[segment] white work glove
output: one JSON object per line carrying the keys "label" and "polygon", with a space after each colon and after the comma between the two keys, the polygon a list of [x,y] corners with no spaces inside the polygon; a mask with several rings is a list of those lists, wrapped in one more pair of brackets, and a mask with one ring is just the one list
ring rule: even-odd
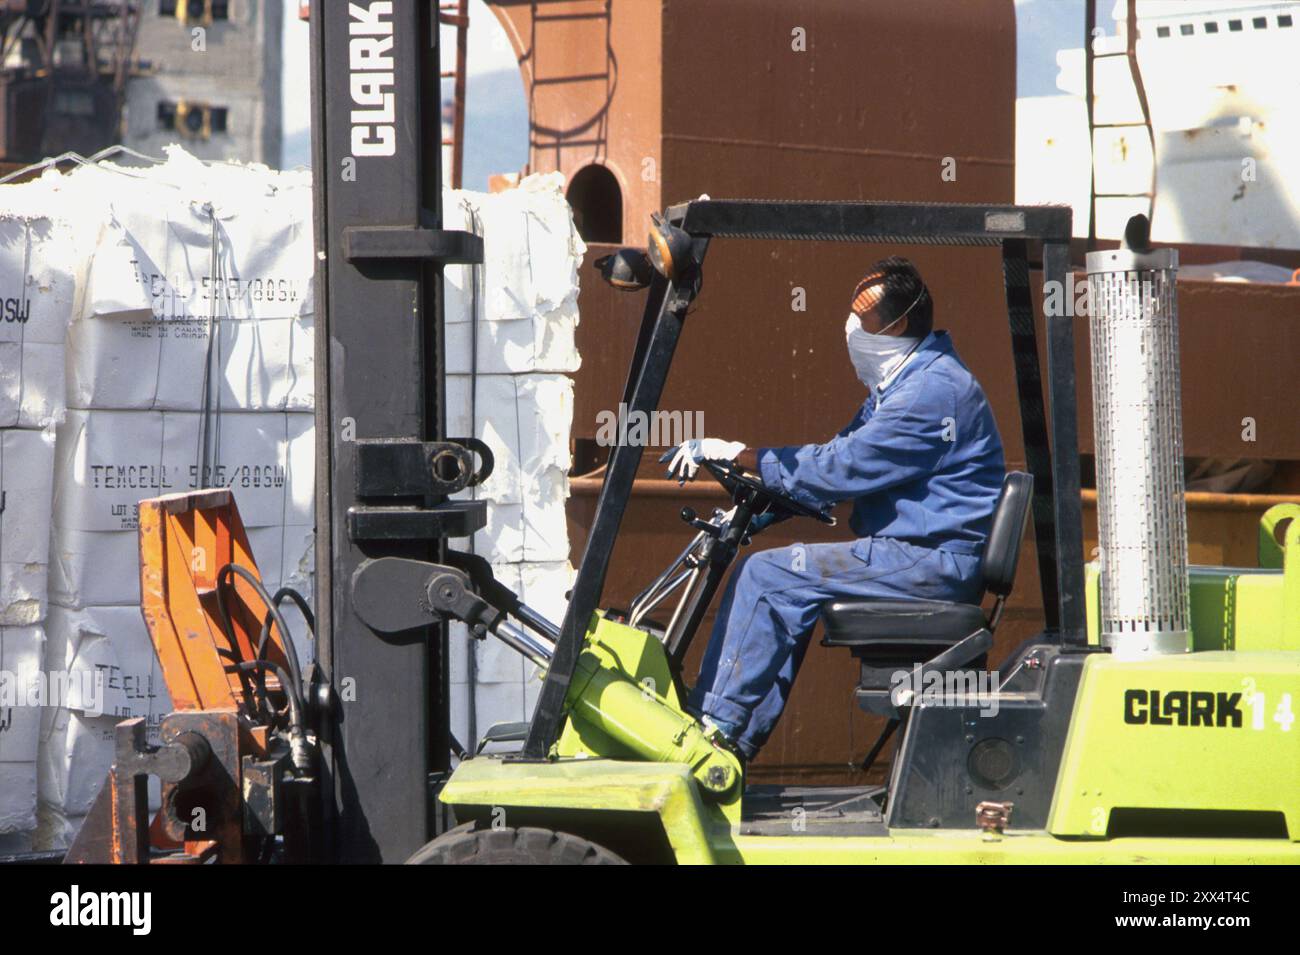
{"label": "white work glove", "polygon": [[733,461],[746,447],[744,443],[713,438],[687,440],[674,451],[670,451],[664,455],[661,461],[667,460],[671,454],[668,470],[669,477],[676,477],[680,481],[694,478],[701,462],[706,460],[723,461]]}

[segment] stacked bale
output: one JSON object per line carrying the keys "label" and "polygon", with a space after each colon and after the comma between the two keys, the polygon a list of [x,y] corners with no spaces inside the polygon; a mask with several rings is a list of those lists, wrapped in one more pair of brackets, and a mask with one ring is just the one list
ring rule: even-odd
{"label": "stacked bale", "polygon": [[[578,270],[585,250],[562,192],[563,177],[556,173],[526,178],[514,189],[492,195],[453,192],[444,204],[446,226],[480,232],[486,241],[483,266],[448,268],[446,312],[448,435],[474,435],[489,444],[497,460],[491,479],[463,495],[489,500],[487,527],[473,538],[472,547],[492,563],[496,577],[521,595],[524,602],[558,624],[563,616],[573,578],[565,514],[571,456],[569,441],[573,412],[572,373],[580,367],[576,345]],[[476,642],[459,625],[451,631],[453,732],[468,747],[494,723],[526,720],[531,714],[540,685],[532,664],[497,640]],[[452,541],[465,549],[470,541]]]}
{"label": "stacked bale", "polygon": [[[285,583],[311,595],[314,463],[311,191],[309,175],[233,165],[206,165],[176,150],[163,165],[128,168],[105,164],[78,169],[59,183],[57,202],[80,209],[77,232],[97,236],[79,271],[82,286],[65,338],[64,412],[57,428],[45,671],[65,674],[82,691],[45,708],[41,730],[39,776],[43,845],[66,843],[95,797],[112,760],[114,728],[122,718],[145,717],[152,735],[171,704],[139,607],[138,500],[203,487],[232,487],[263,579],[272,590]],[[307,660],[312,650],[304,623],[289,611],[299,654]]]}
{"label": "stacked bale", "polygon": [[[171,704],[139,607],[138,500],[212,485],[232,487],[262,577],[271,590],[287,584],[312,597],[314,542],[313,253],[310,174],[231,164],[204,164],[173,147],[165,164],[131,168],[102,163],[0,190],[0,849],[57,848],[69,843],[109,771],[117,722],[143,716],[153,732]],[[447,226],[485,232],[487,263],[447,270],[448,434],[478,436],[490,444],[498,461],[494,476],[470,495],[489,499],[490,525],[472,539],[451,542],[488,557],[501,580],[558,623],[572,579],[565,518],[577,311],[577,271],[583,252],[558,176],[533,177],[504,194],[447,193]],[[540,687],[523,659],[493,641],[477,645],[458,627],[452,634],[453,728],[462,739],[499,721],[527,718]],[[313,651],[304,620],[285,608],[304,665]]]}
{"label": "stacked bale", "polygon": [[78,245],[67,237],[68,225],[52,216],[27,188],[0,195],[0,849],[30,850],[36,824],[38,739],[41,709],[50,693],[42,671],[46,624],[56,426],[62,418],[64,391],[64,335],[75,306]]}

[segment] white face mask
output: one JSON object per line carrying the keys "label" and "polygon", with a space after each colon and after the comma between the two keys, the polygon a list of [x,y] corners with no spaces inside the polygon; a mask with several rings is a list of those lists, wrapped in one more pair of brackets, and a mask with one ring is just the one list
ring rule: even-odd
{"label": "white face mask", "polygon": [[899,368],[919,343],[919,339],[912,337],[899,337],[867,333],[862,329],[860,317],[851,312],[846,323],[845,331],[849,356],[860,381],[873,392]]}

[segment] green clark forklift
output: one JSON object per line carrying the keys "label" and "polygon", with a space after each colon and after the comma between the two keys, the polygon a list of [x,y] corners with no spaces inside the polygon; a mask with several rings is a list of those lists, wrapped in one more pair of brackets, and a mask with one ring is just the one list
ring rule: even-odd
{"label": "green clark forklift", "polygon": [[[684,658],[740,547],[772,519],[831,522],[731,464],[707,464],[735,507],[706,517],[682,508],[684,551],[625,608],[601,604],[605,578],[643,451],[634,443],[614,446],[563,621],[552,624],[494,579],[485,559],[450,547],[485,526],[487,502],[455,496],[491,473],[491,448],[446,434],[443,266],[484,261],[482,235],[443,229],[437,4],[313,3],[311,23],[315,231],[317,570],[313,660],[298,668],[277,605],[292,592],[264,593],[229,489],[203,489],[141,505],[141,603],[177,711],[162,717],[160,746],[148,743],[141,718],[118,725],[114,767],[65,862],[182,862],[331,859],[347,862],[1011,863],[1300,862],[1300,732],[1293,715],[1300,670],[1300,506],[1276,506],[1261,518],[1258,568],[1189,568],[1181,476],[1173,261],[1142,238],[1089,259],[1096,433],[1101,564],[1084,566],[1074,351],[1075,317],[1050,301],[1065,285],[1072,220],[1068,207],[870,202],[693,200],[653,217],[647,249],[626,249],[601,261],[603,277],[646,303],[621,403],[634,415],[656,410],[713,242],[828,241],[1000,248],[1027,472],[1007,475],[981,566],[987,594],[980,605],[909,601],[836,601],[823,608],[823,642],[862,673],[854,704],[886,722],[864,765],[893,745],[888,785],[826,788],[748,787],[739,760],[685,710]],[[479,638],[500,638],[536,664],[543,684],[530,722],[495,727],[451,769],[446,620],[463,620]],[[1028,527],[1033,533],[1045,628],[990,672],[988,656]],[[1029,263],[1041,263],[1046,315],[1035,321]],[[163,780],[162,811],[150,821],[146,775]],[[194,830],[192,807],[205,806],[205,830]]]}
{"label": "green clark forklift", "polygon": [[[855,703],[887,721],[868,763],[893,739],[892,772],[885,786],[825,787],[746,786],[743,765],[684,709],[683,659],[740,546],[760,534],[758,517],[833,522],[728,462],[704,465],[735,504],[729,515],[680,511],[690,539],[677,559],[624,608],[601,608],[603,582],[642,452],[636,445],[615,446],[564,620],[553,625],[493,580],[483,560],[451,553],[440,566],[393,556],[363,562],[352,583],[358,614],[375,630],[392,633],[440,619],[465,620],[477,635],[499,637],[535,663],[543,686],[531,722],[494,726],[450,774],[438,797],[459,823],[415,853],[412,863],[1223,863],[1300,863],[1300,730],[1293,717],[1300,671],[1300,505],[1275,506],[1261,518],[1258,568],[1187,567],[1181,460],[1140,448],[1178,441],[1176,324],[1171,257],[1138,245],[1089,257],[1090,280],[1104,297],[1108,282],[1135,292],[1106,299],[1127,314],[1093,317],[1094,352],[1109,343],[1093,382],[1099,430],[1110,413],[1131,438],[1098,455],[1102,544],[1116,554],[1108,564],[1084,565],[1072,316],[1045,308],[1045,377],[1029,285],[1031,256],[1039,259],[1046,288],[1065,288],[1071,218],[1067,208],[866,202],[705,201],[673,206],[653,219],[647,250],[626,249],[597,263],[608,282],[648,296],[622,400],[632,412],[656,409],[713,240],[855,242],[1000,247],[1028,473],[1007,474],[983,558],[983,605],[919,601],[836,601],[823,608],[823,642],[862,670]],[[1046,627],[1001,665],[994,688],[986,693],[988,654],[1028,526],[1034,534]],[[1124,335],[1142,367],[1108,373]],[[393,589],[418,588],[428,600],[392,601]],[[678,594],[666,626],[649,616]]]}

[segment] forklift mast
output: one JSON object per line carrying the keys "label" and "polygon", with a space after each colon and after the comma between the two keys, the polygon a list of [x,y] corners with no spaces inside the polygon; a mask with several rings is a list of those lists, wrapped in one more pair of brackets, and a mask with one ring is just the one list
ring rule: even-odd
{"label": "forklift mast", "polygon": [[449,769],[448,649],[445,628],[429,625],[383,636],[364,624],[357,612],[352,580],[363,560],[390,557],[439,561],[447,538],[470,535],[486,521],[483,502],[451,502],[447,496],[471,482],[472,459],[462,444],[445,441],[443,321],[443,265],[483,261],[481,237],[442,230],[439,32],[437,3],[363,1],[313,4],[310,15],[316,312],[316,464],[317,662],[330,689],[324,707],[330,715],[322,735],[324,816],[328,859],[345,862],[401,862],[437,832],[430,787]]}

